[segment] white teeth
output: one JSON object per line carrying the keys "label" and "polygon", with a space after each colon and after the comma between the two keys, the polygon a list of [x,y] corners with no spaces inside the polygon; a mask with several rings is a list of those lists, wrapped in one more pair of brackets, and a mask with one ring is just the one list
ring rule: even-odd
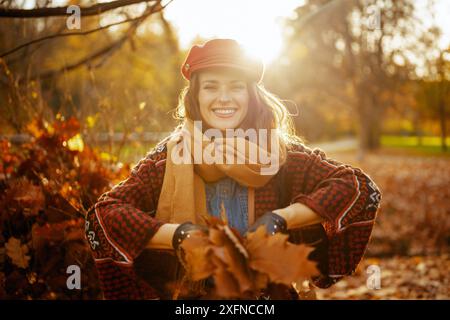
{"label": "white teeth", "polygon": [[215,109],[214,111],[215,113],[224,114],[224,115],[227,114],[231,114],[235,112],[235,109]]}

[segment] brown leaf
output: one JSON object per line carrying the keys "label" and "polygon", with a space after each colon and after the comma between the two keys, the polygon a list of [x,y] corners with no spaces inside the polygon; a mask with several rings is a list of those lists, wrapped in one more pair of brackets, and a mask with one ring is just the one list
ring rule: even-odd
{"label": "brown leaf", "polygon": [[232,230],[221,221],[217,219],[212,219],[207,221],[210,227],[208,237],[201,233],[194,233],[182,243],[187,264],[187,273],[193,281],[205,279],[212,275],[216,286],[215,295],[222,298],[242,297],[246,292],[253,290],[252,275],[247,263],[246,256],[241,253],[241,251],[247,252],[242,244],[240,239],[234,234]]}
{"label": "brown leaf", "polygon": [[24,269],[28,267],[30,258],[27,254],[29,250],[28,246],[24,244],[22,245],[20,240],[14,237],[11,237],[5,245],[6,252],[7,256],[11,258],[13,264],[19,267]]}
{"label": "brown leaf", "polygon": [[227,269],[227,265],[219,258],[213,255],[212,260],[215,268],[214,271],[215,293],[218,297],[225,298],[236,298],[240,296],[241,292],[237,279]]}
{"label": "brown leaf", "polygon": [[39,210],[43,209],[45,205],[45,198],[41,187],[33,185],[29,180],[25,178],[20,178],[22,179],[17,179],[12,182],[6,196],[7,205],[14,205],[12,202],[16,203],[18,207],[22,208],[25,216],[34,216],[38,214]]}
{"label": "brown leaf", "polygon": [[313,248],[303,245],[296,245],[287,241],[289,235],[279,234],[268,236],[264,226],[260,226],[255,232],[249,234],[247,238],[247,249],[249,253],[249,262],[250,268],[266,274],[272,282],[289,285],[294,282],[299,283],[306,279],[318,274],[315,262],[310,261],[307,257]]}
{"label": "brown leaf", "polygon": [[[241,293],[251,290],[253,286],[252,283],[250,270],[247,264],[246,257],[238,249],[235,242],[236,238],[234,239],[229,237],[229,233],[225,232],[228,226],[219,226],[219,228],[210,230],[210,237],[218,242],[212,248],[214,255],[220,259],[225,265],[226,270],[232,274],[236,279],[239,285],[239,289]],[[217,283],[217,287],[221,284]]]}
{"label": "brown leaf", "polygon": [[189,238],[187,238],[182,242],[181,247],[184,251],[185,258],[187,265],[187,272],[190,278],[194,281],[202,280],[212,275],[214,267],[209,257],[211,248],[209,244],[208,237],[200,232],[193,232]]}

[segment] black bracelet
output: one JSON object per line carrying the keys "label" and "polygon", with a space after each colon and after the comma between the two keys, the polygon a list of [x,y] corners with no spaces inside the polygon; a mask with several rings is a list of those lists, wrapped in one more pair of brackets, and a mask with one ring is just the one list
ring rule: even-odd
{"label": "black bracelet", "polygon": [[190,222],[187,222],[180,224],[175,230],[172,240],[172,245],[175,250],[177,250],[182,241],[188,236],[188,229],[189,231],[192,227],[194,225]]}
{"label": "black bracelet", "polygon": [[274,222],[274,227],[273,225],[274,231],[273,233],[279,232],[283,233],[287,233],[287,223],[285,219],[279,215],[273,212],[269,212],[268,214],[270,214]]}
{"label": "black bracelet", "polygon": [[209,230],[206,227],[194,224],[190,222],[184,222],[177,227],[174,233],[172,240],[172,245],[175,250],[177,250],[184,239],[190,236],[190,232],[196,230],[202,230],[206,232]]}
{"label": "black bracelet", "polygon": [[287,233],[288,231],[287,227],[287,223],[285,219],[279,215],[273,212],[269,211],[256,220],[256,222],[249,228],[248,232],[252,232],[256,231],[259,226],[264,225],[266,228],[267,233],[272,235],[279,232],[282,233]]}

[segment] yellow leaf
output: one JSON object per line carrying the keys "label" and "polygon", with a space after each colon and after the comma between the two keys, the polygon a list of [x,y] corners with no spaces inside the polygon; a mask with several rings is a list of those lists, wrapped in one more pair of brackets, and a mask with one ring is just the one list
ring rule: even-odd
{"label": "yellow leaf", "polygon": [[76,135],[67,141],[68,149],[72,151],[77,151],[82,152],[84,148],[84,143],[82,138],[80,134],[76,134]]}
{"label": "yellow leaf", "polygon": [[117,157],[106,152],[101,152],[100,155],[101,160],[106,161],[117,161]]}
{"label": "yellow leaf", "polygon": [[97,120],[97,116],[88,116],[86,119],[86,121],[88,128],[93,128]]}
{"label": "yellow leaf", "polygon": [[42,127],[40,122],[36,119],[33,119],[26,127],[27,129],[33,137],[38,138],[44,133],[44,131]]}

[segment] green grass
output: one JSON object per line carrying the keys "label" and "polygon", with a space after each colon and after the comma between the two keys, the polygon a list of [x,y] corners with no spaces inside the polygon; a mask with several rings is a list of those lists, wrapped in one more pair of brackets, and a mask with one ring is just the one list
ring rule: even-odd
{"label": "green grass", "polygon": [[[421,138],[421,143],[419,144],[420,139],[416,136],[381,136],[381,146],[391,149],[403,150],[409,152],[413,152],[419,154],[431,154],[435,155],[442,154],[449,154],[449,150],[446,153],[442,152],[441,145],[441,138],[437,136],[427,136]],[[450,149],[450,137],[447,137],[446,140],[447,148]]]}

